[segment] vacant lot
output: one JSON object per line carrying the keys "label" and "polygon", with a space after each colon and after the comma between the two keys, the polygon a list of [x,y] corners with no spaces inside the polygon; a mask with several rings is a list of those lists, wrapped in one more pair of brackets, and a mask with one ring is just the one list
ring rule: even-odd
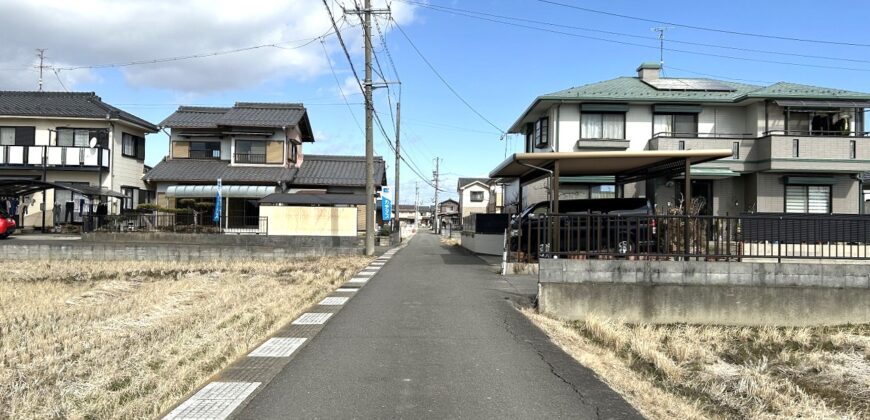
{"label": "vacant lot", "polygon": [[254,262],[169,264],[150,262],[70,262],[58,263],[14,262],[5,264],[0,285],[0,418],[152,418],[287,322],[291,321],[306,307],[320,299],[369,262],[365,257],[334,257],[283,262]]}
{"label": "vacant lot", "polygon": [[614,389],[619,392],[646,416],[653,419],[694,418],[870,418],[870,325],[838,327],[798,328],[701,326],[685,325],[629,325],[605,319],[592,319],[585,322],[565,322],[552,319],[528,310],[523,311],[559,345],[580,362],[593,370]]}

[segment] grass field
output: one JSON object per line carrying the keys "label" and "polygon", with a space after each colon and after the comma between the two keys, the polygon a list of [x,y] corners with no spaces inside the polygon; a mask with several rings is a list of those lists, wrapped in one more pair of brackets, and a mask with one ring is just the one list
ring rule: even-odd
{"label": "grass field", "polygon": [[189,263],[184,264],[145,262],[6,262],[0,285],[0,418],[147,418],[157,415],[200,384],[345,281],[370,261],[362,257],[334,257],[283,262]]}
{"label": "grass field", "polygon": [[808,328],[742,327],[677,325],[630,325],[606,319],[591,319],[584,322],[564,322],[538,314],[529,308],[524,313],[548,334],[552,340],[581,363],[590,368],[649,419],[692,418],[870,418],[870,325]]}

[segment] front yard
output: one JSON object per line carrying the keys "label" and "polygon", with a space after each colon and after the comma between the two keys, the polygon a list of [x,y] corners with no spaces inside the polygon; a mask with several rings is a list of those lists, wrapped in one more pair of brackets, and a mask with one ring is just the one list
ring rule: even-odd
{"label": "front yard", "polygon": [[305,308],[324,297],[368,263],[368,258],[352,256],[309,259],[282,262],[172,263],[146,262],[12,262],[5,264],[0,286],[0,418],[145,418],[155,416],[286,323],[298,316]]}

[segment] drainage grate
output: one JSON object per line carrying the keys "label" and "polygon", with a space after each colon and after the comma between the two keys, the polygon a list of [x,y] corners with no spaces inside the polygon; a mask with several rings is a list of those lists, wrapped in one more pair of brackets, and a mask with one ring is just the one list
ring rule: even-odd
{"label": "drainage grate", "polygon": [[319,305],[333,306],[337,305],[341,305],[345,304],[348,300],[350,298],[346,297],[327,297],[320,302]]}
{"label": "drainage grate", "polygon": [[359,290],[356,288],[339,288],[334,291],[339,292],[355,292]]}

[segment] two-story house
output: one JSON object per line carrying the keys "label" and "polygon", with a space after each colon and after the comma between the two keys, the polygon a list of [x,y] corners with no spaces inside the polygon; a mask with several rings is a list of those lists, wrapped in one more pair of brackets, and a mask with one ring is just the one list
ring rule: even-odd
{"label": "two-story house", "polygon": [[471,214],[480,213],[498,213],[502,211],[503,207],[503,202],[502,185],[489,178],[459,178],[457,184],[457,190],[459,197],[460,214],[463,219]]}
{"label": "two-story house", "polygon": [[[0,96],[0,178],[40,181],[73,186],[76,191],[52,187],[23,198],[17,210],[22,217],[25,227],[41,227],[44,219],[47,227],[53,224],[77,223],[82,221],[82,214],[95,211],[97,204],[108,214],[115,214],[150,200],[151,196],[142,180],[145,156],[145,134],[158,132],[158,126],[104,102],[94,92],[27,92],[1,91]],[[2,197],[17,200],[20,197]]]}
{"label": "two-story house", "polygon": [[449,225],[454,229],[457,229],[461,227],[461,220],[459,210],[459,202],[453,199],[447,199],[437,204],[437,210],[438,226],[443,228]]}
{"label": "two-story house", "polygon": [[[572,88],[537,97],[511,127],[509,132],[525,135],[525,152],[562,152],[608,150],[661,150],[728,149],[734,151],[731,157],[699,165],[693,171],[693,196],[703,204],[701,213],[720,215],[734,215],[749,212],[776,213],[860,213],[862,208],[862,173],[870,170],[870,138],[865,131],[865,110],[870,107],[870,94],[782,82],[764,86],[708,79],[662,77],[659,63],[646,63],[637,68],[637,77],[622,77]],[[660,211],[683,202],[681,175],[668,179],[657,179],[617,188],[610,177],[577,177],[560,183],[560,198],[608,197],[616,195],[649,197]],[[545,180],[523,189],[523,205],[547,199],[549,188]]]}
{"label": "two-story house", "polygon": [[[169,154],[149,172],[145,175],[145,180],[155,188],[157,203],[163,207],[178,208],[188,204],[192,201],[213,203],[216,196],[218,179],[222,184],[222,212],[227,227],[256,225],[260,212],[260,200],[276,193],[337,194],[365,196],[365,156],[304,155],[302,146],[315,140],[306,108],[299,103],[253,103],[239,102],[231,107],[200,107],[182,106],[161,123],[161,127],[169,129]],[[375,186],[386,184],[385,164],[381,157],[375,157]],[[358,229],[365,229],[365,205],[357,205]],[[286,197],[278,201],[285,205]]]}

